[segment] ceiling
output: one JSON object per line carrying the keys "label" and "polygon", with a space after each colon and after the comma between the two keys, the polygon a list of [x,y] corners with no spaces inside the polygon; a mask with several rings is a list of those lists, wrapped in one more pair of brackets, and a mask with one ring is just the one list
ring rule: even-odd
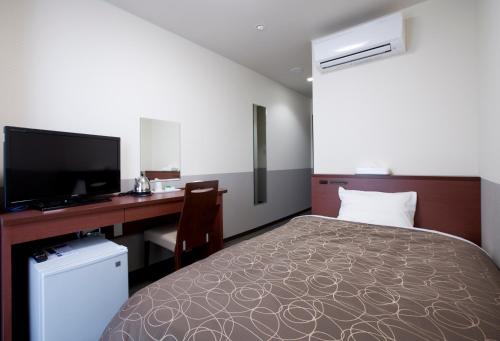
{"label": "ceiling", "polygon": [[[310,41],[314,39],[412,5],[423,0],[209,0],[150,0],[146,1],[128,0],[105,0],[127,11],[192,41],[249,68],[307,96],[312,96],[312,85],[305,79],[312,74]],[[256,26],[261,24],[265,26],[263,31],[256,30]]]}

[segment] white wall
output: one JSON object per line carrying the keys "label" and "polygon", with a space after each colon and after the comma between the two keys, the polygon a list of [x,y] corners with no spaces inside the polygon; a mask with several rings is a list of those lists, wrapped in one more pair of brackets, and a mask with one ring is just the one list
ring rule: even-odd
{"label": "white wall", "polygon": [[407,29],[408,52],[403,55],[359,65],[348,69],[322,74],[314,67],[313,103],[314,113],[314,173],[329,173],[352,174],[356,167],[376,164],[390,167],[395,174],[418,175],[478,175],[477,63],[476,46],[476,2],[468,0],[430,0],[403,11]]}
{"label": "white wall", "polygon": [[252,103],[268,107],[268,168],[272,170],[310,168],[309,131],[310,100],[244,67],[171,33],[157,27],[104,2],[96,0],[18,0],[0,2],[0,106],[1,124],[116,136],[122,137],[122,178],[131,178],[138,175],[140,166],[139,116],[181,122],[181,168],[183,175],[246,172],[252,172]]}
{"label": "white wall", "polygon": [[478,14],[479,42],[479,97],[480,109],[479,107],[480,118],[479,131],[480,171],[482,177],[493,182],[500,184],[500,72],[500,1],[496,0],[480,0]]}

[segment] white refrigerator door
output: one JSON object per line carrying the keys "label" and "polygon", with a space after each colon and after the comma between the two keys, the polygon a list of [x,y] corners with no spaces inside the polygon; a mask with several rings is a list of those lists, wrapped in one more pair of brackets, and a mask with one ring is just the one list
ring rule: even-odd
{"label": "white refrigerator door", "polygon": [[128,286],[127,253],[79,266],[61,272],[49,274],[43,274],[41,293],[42,301],[41,323],[43,337],[39,340],[48,341],[93,341],[98,340],[105,327],[128,297]]}

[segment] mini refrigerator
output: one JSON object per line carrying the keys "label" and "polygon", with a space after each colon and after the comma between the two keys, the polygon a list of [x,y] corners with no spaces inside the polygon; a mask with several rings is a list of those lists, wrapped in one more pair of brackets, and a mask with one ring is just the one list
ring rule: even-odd
{"label": "mini refrigerator", "polygon": [[105,327],[128,297],[128,283],[127,248],[100,237],[87,237],[45,249],[48,255],[48,260],[38,263],[30,256],[29,263],[29,298],[30,320],[30,335],[31,341],[93,341],[98,340]]}

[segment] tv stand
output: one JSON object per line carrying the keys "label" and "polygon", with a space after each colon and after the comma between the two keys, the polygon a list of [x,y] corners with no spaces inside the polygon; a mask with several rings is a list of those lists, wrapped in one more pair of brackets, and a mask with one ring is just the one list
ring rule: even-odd
{"label": "tv stand", "polygon": [[91,204],[106,202],[111,201],[111,196],[101,196],[99,197],[74,197],[74,198],[55,201],[51,201],[39,202],[33,204],[32,207],[39,210],[44,211],[48,211],[60,209],[77,206]]}

